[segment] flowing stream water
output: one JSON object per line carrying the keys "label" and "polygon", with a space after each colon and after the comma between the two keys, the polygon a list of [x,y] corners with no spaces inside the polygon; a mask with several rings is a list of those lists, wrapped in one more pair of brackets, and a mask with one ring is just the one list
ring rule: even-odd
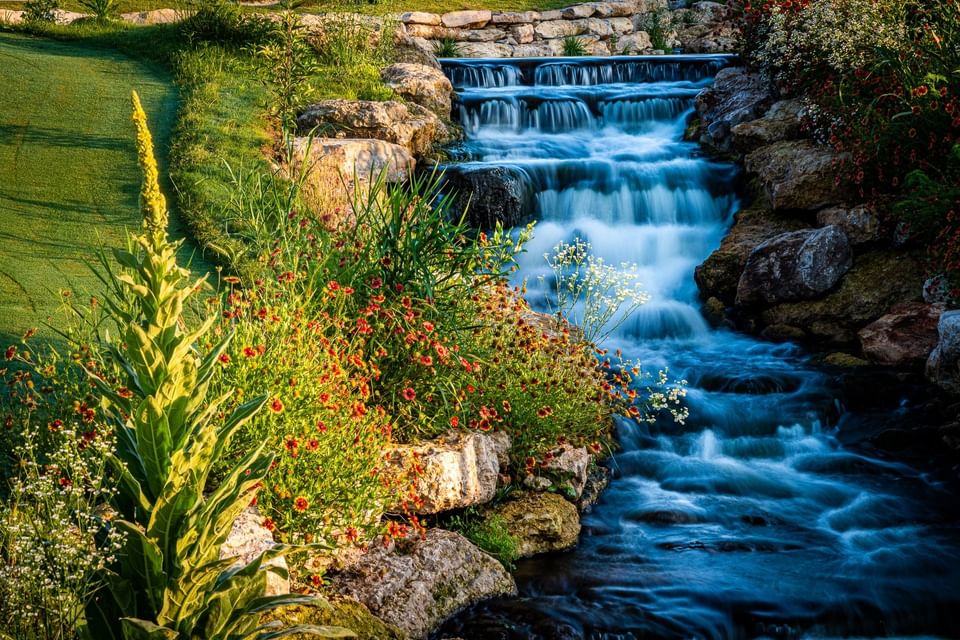
{"label": "flowing stream water", "polygon": [[734,332],[710,328],[701,315],[693,271],[719,244],[739,205],[736,167],[702,157],[696,144],[682,141],[697,94],[731,58],[722,56],[661,56],[656,57],[443,61],[461,100],[454,113],[466,130],[467,141],[458,151],[461,171],[505,166],[525,183],[530,217],[538,220],[534,238],[520,264],[534,306],[545,297],[537,276],[550,274],[543,256],[561,241],[585,240],[609,263],[637,263],[649,300],[607,343],[652,370],[668,367],[672,377],[688,380],[690,419],[683,426],[666,421],[647,427],[623,423],[618,427],[622,449],[611,462],[615,480],[585,518],[577,550],[521,562],[516,570],[520,597],[494,600],[474,607],[447,624],[439,637],[485,638],[721,638],[925,635],[960,636],[960,520],[951,487],[922,466],[868,452],[855,436],[893,423],[910,425],[908,403],[884,397],[882,411],[850,411],[833,375],[819,367],[797,346],[762,342]]}

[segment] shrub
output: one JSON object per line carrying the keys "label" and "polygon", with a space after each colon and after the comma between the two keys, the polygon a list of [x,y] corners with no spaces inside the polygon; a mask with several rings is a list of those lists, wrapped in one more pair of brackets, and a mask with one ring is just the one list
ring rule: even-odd
{"label": "shrub", "polygon": [[583,56],[587,55],[587,50],[581,38],[574,36],[568,36],[563,39],[562,44],[564,56]]}
{"label": "shrub", "polygon": [[469,508],[461,515],[453,517],[446,523],[446,527],[461,534],[482,550],[497,559],[508,571],[512,571],[519,556],[519,547],[517,539],[509,532],[505,521],[501,516],[495,515],[483,518],[473,508]]}
{"label": "shrub", "polygon": [[452,58],[459,57],[461,54],[458,42],[452,38],[442,38],[435,41],[433,46],[435,54],[438,58]]}
{"label": "shrub", "polygon": [[378,23],[359,15],[342,14],[330,16],[324,23],[322,31],[314,35],[312,43],[318,54],[321,64],[329,68],[329,82],[338,86],[340,94],[352,94],[361,99],[387,99],[393,94],[380,80],[380,70],[392,63],[395,56],[394,45],[395,25],[389,21]]}
{"label": "shrub", "polygon": [[662,9],[657,10],[644,14],[639,25],[639,29],[647,32],[650,38],[652,48],[656,50],[668,50],[668,38],[670,26],[670,16],[668,12]]}
{"label": "shrub", "polygon": [[144,176],[141,198],[145,227],[128,251],[113,252],[122,269],[104,276],[111,285],[110,320],[119,328],[118,340],[105,343],[121,374],[121,386],[110,385],[102,376],[90,376],[103,396],[102,405],[115,431],[118,447],[107,459],[119,485],[114,504],[119,514],[110,525],[125,536],[122,550],[102,575],[108,586],[91,600],[85,612],[90,637],[179,638],[283,637],[298,630],[270,632],[259,624],[261,612],[282,606],[314,601],[310,597],[264,597],[267,571],[278,570],[263,563],[289,550],[283,546],[263,553],[247,565],[233,568],[234,558],[220,560],[219,553],[236,517],[249,504],[272,461],[263,443],[251,450],[208,495],[205,490],[210,471],[236,431],[265,404],[267,397],[252,397],[228,415],[220,410],[228,395],[207,401],[207,390],[231,336],[227,335],[201,359],[195,349],[216,320],[210,317],[192,331],[184,330],[183,305],[205,282],[188,283],[188,272],[176,265],[177,244],[166,239],[167,216],[146,119],[134,92],[134,118],[138,133],[138,152]]}
{"label": "shrub", "polygon": [[28,0],[24,6],[24,11],[23,20],[27,23],[52,23],[56,21],[56,12],[60,7],[59,0]]}
{"label": "shrub", "polygon": [[318,69],[316,56],[309,44],[305,27],[301,24],[297,15],[289,11],[283,14],[275,41],[257,46],[255,50],[260,66],[260,71],[270,90],[270,99],[267,106],[269,112],[278,119],[284,131],[292,131],[296,125],[296,118],[301,107],[305,106],[317,92],[310,82]]}
{"label": "shrub", "polygon": [[107,21],[113,18],[117,5],[117,0],[79,0],[82,7],[91,12],[96,20],[101,21]]}
{"label": "shrub", "polygon": [[277,34],[277,25],[267,17],[259,14],[244,14],[239,5],[227,0],[212,0],[202,4],[197,11],[179,23],[179,28],[187,42],[192,45],[204,43],[225,45],[237,48],[265,45],[275,41]]}

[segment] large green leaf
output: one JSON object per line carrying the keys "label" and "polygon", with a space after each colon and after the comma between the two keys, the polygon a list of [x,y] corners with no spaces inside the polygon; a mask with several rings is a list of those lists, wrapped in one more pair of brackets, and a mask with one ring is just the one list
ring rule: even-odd
{"label": "large green leaf", "polygon": [[139,591],[136,595],[144,597],[152,609],[151,613],[158,611],[163,604],[163,595],[166,584],[162,553],[158,546],[152,541],[133,523],[123,520],[115,520],[113,524],[125,534],[124,547],[119,555],[121,574]]}
{"label": "large green leaf", "polygon": [[123,618],[121,621],[122,629],[125,640],[177,640],[180,636],[175,630],[159,626],[151,621],[133,618]]}
{"label": "large green leaf", "polygon": [[176,483],[168,481],[155,502],[146,529],[147,536],[156,541],[164,556],[167,565],[165,569],[168,574],[180,570],[176,563],[176,543],[179,538],[179,534],[183,527],[185,515],[197,506],[201,499],[202,487],[195,485],[189,481]]}
{"label": "large green leaf", "polygon": [[169,428],[168,419],[163,407],[153,396],[148,396],[140,406],[135,417],[137,426],[136,430],[137,448],[146,471],[148,488],[151,496],[158,496],[162,489],[168,475],[172,450],[172,440]]}

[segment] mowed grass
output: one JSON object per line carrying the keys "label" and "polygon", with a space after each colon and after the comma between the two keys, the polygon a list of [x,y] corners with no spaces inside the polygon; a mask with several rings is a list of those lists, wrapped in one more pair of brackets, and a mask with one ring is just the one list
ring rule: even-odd
{"label": "mowed grass", "polygon": [[162,71],[108,50],[8,34],[0,34],[0,244],[0,345],[17,338],[30,327],[38,327],[48,339],[56,335],[41,326],[58,311],[61,291],[68,290],[84,301],[103,289],[87,265],[95,259],[98,246],[119,247],[125,243],[125,230],[135,230],[141,222],[138,209],[139,174],[130,115],[130,89],[138,90],[150,117],[158,151],[162,157],[177,113],[177,91]]}

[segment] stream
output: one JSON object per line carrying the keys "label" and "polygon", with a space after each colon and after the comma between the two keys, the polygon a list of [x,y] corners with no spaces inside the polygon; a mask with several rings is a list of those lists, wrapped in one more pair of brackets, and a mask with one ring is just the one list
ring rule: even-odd
{"label": "stream", "polygon": [[460,98],[453,110],[468,139],[455,153],[462,171],[502,166],[522,177],[536,230],[519,264],[534,307],[545,299],[538,277],[551,275],[543,256],[561,241],[586,240],[609,264],[636,263],[649,300],[604,344],[653,371],[668,367],[671,378],[687,380],[690,417],[683,426],[666,419],[649,426],[619,424],[620,450],[610,462],[614,480],[585,518],[576,550],[519,562],[516,574],[520,596],[483,602],[448,622],[436,636],[489,640],[523,638],[784,638],[874,636],[960,637],[960,513],[950,481],[913,460],[881,455],[863,442],[889,426],[910,426],[914,416],[907,392],[862,388],[857,401],[798,345],[765,343],[735,332],[711,328],[702,317],[693,270],[719,245],[739,206],[737,167],[708,159],[682,135],[694,111],[694,98],[732,58],[721,56],[627,57],[441,61]]}

